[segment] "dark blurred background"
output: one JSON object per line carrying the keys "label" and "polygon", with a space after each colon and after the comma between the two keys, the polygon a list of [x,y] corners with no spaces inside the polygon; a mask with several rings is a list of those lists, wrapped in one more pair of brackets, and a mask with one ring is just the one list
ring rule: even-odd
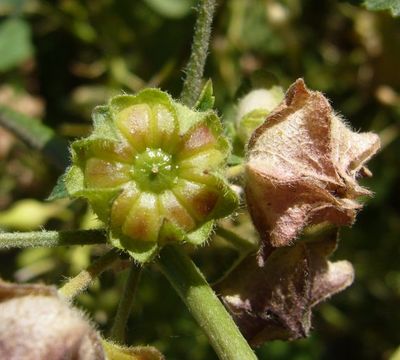
{"label": "dark blurred background", "polygon": [[[382,151],[369,163],[374,177],[363,183],[375,192],[352,229],[344,229],[334,259],[347,259],[355,265],[356,279],[351,287],[318,307],[314,313],[312,336],[305,340],[290,342],[272,342],[261,347],[257,353],[260,359],[389,359],[400,344],[400,105],[400,19],[392,18],[389,12],[370,12],[355,2],[308,0],[219,0],[206,76],[213,79],[218,111],[226,122],[234,121],[236,100],[250,89],[276,83],[286,88],[298,77],[303,77],[310,88],[322,91],[331,99],[334,108],[358,131],[373,130],[381,135]],[[123,92],[132,93],[148,86],[160,87],[175,96],[180,94],[183,75],[182,69],[188,58],[195,19],[194,0],[0,0],[0,103],[37,118],[69,139],[87,134],[90,130],[90,114],[93,106],[104,103],[110,96]],[[82,202],[43,202],[60,174],[37,154],[0,127],[0,229],[7,231],[15,230],[92,228],[100,225]],[[206,339],[166,280],[154,268],[145,271],[129,326],[129,341],[133,344],[151,344],[156,346],[170,359],[202,360],[216,358]],[[82,270],[100,250],[88,247],[68,248],[0,252],[0,276],[11,281],[58,283]],[[106,272],[77,303],[87,310],[104,331],[114,314],[125,273],[117,277]],[[198,260],[211,273],[224,263],[224,256],[217,246],[201,249]]]}

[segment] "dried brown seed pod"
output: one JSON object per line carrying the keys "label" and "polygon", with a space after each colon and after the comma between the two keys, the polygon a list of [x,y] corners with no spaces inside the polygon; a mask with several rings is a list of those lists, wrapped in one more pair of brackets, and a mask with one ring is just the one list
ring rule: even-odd
{"label": "dried brown seed pod", "polygon": [[336,248],[336,232],[332,231],[322,237],[308,241],[301,241],[294,246],[273,249],[264,263],[260,264],[254,255],[250,256],[244,261],[226,278],[218,285],[216,289],[241,331],[252,346],[258,346],[269,340],[291,340],[306,337],[309,333],[311,325],[311,313],[312,307],[334,294],[348,287],[353,282],[354,274],[352,265],[346,261],[330,262],[326,259]]}
{"label": "dried brown seed pod", "polygon": [[248,144],[248,159],[246,169],[247,179],[246,194],[249,210],[255,225],[265,245],[276,247],[290,245],[305,226],[326,221],[339,226],[350,225],[354,222],[357,211],[362,205],[355,200],[362,195],[370,195],[369,191],[358,184],[356,175],[369,173],[363,164],[378,151],[380,144],[379,137],[373,133],[354,133],[333,110],[328,101],[321,93],[307,89],[303,80],[299,79],[289,88],[283,101],[267,118],[263,124],[255,130]]}
{"label": "dried brown seed pod", "polygon": [[0,279],[0,359],[15,360],[37,360],[42,359],[63,360],[67,359],[86,360],[105,360],[105,356],[99,335],[92,327],[87,319],[77,310],[71,307],[59,297],[56,288],[37,284],[22,285],[4,282]]}

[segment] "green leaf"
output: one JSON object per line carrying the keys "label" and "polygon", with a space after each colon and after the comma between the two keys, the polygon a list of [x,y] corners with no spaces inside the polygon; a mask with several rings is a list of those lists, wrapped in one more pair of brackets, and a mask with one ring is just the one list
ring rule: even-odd
{"label": "green leaf", "polygon": [[20,64],[32,56],[33,52],[33,47],[30,39],[31,37],[31,31],[28,23],[21,19],[16,18],[12,19],[7,19],[0,24],[0,71],[7,71]]}
{"label": "green leaf", "polygon": [[189,14],[189,13],[195,5],[195,0],[145,0],[146,4],[150,7],[155,11],[161,15],[170,18],[181,18]]}
{"label": "green leaf", "polygon": [[213,87],[211,79],[209,79],[204,86],[199,97],[195,106],[195,109],[200,111],[204,111],[211,110],[214,106],[215,101],[215,97],[213,94]]}
{"label": "green leaf", "polygon": [[70,216],[64,210],[62,205],[57,203],[45,203],[32,199],[24,199],[16,202],[8,209],[4,211],[0,211],[0,228],[5,228],[9,230],[28,231],[40,228],[45,225],[47,221],[51,218],[62,220],[66,220]]}
{"label": "green leaf", "polygon": [[31,4],[30,0],[0,0],[0,12],[2,16],[5,15],[11,16],[20,14],[24,11],[26,11],[28,3]]}
{"label": "green leaf", "polygon": [[25,115],[15,111],[5,106],[0,105],[0,125],[12,132],[19,138],[33,148],[41,152],[58,168],[64,170],[70,163],[69,157],[68,144],[66,140],[56,135],[52,129],[42,124],[40,120]]}
{"label": "green leaf", "polygon": [[394,17],[400,16],[400,1],[398,0],[365,0],[363,4],[367,9],[372,11],[389,10]]}

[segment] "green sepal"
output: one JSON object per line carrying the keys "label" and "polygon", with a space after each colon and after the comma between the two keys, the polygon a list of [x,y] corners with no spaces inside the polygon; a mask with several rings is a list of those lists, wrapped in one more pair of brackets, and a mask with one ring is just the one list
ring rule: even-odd
{"label": "green sepal", "polygon": [[219,198],[213,210],[206,219],[210,219],[209,220],[222,218],[231,214],[234,210],[238,208],[240,202],[238,196],[236,192],[232,190],[223,177],[217,174],[214,175],[216,182],[214,186],[218,191],[219,194],[223,194]]}
{"label": "green sepal", "polygon": [[82,197],[88,199],[91,206],[93,210],[100,220],[105,223],[109,222],[111,207],[114,200],[118,195],[121,191],[121,189],[117,188],[111,189],[95,189],[87,190],[87,189],[77,192],[74,196]]}
{"label": "green sepal", "polygon": [[59,177],[56,184],[49,195],[46,200],[51,201],[64,198],[68,198],[70,196],[66,187],[65,182],[66,173],[65,173],[60,176]]}
{"label": "green sepal", "polygon": [[158,241],[161,246],[167,245],[173,242],[179,243],[180,242],[187,242],[193,245],[197,246],[202,244],[208,240],[211,235],[213,228],[214,220],[207,222],[197,229],[191,232],[187,233],[182,229],[171,222],[165,219],[161,232],[160,230],[160,236]]}
{"label": "green sepal", "polygon": [[70,197],[74,197],[78,195],[76,194],[84,189],[84,175],[80,167],[79,167],[75,165],[71,165],[73,166],[69,167],[65,174],[65,176],[64,180],[65,186]]}
{"label": "green sepal", "polygon": [[210,237],[211,236],[214,224],[214,220],[210,220],[212,221],[207,222],[204,224],[199,228],[192,232],[187,234],[185,238],[185,241],[193,245],[198,246],[206,242]]}
{"label": "green sepal", "polygon": [[[231,149],[230,144],[224,135],[224,130],[220,120],[214,111],[201,112],[195,113],[197,112],[190,111],[191,115],[185,118],[185,123],[180,128],[186,130],[179,133],[183,136],[187,135],[203,124],[210,129],[217,140],[218,144],[216,148],[224,154],[225,159],[229,156]],[[178,115],[185,115],[178,110]],[[186,126],[190,124],[189,128]]]}
{"label": "green sepal", "polygon": [[110,99],[109,104],[109,108],[111,112],[112,117],[114,117],[119,113],[125,109],[131,106],[139,104],[143,104],[154,105],[161,104],[167,107],[167,108],[176,118],[176,114],[175,109],[172,98],[165,92],[157,89],[150,88],[143,90],[139,93],[135,95],[118,95]]}
{"label": "green sepal", "polygon": [[109,242],[114,246],[122,250],[127,251],[130,256],[136,261],[141,264],[147,263],[151,261],[158,253],[160,247],[157,242],[148,242],[135,240],[123,235],[117,235],[112,233],[112,230],[109,234]]}
{"label": "green sepal", "polygon": [[181,242],[185,240],[185,238],[186,234],[184,230],[167,219],[164,219],[163,223],[160,230],[158,241],[160,245],[163,245],[168,244],[174,242]]}
{"label": "green sepal", "polygon": [[224,130],[221,122],[217,115],[213,112],[211,112],[205,119],[205,121],[207,125],[213,132],[213,133],[217,135],[219,150],[224,153],[226,159],[229,155],[231,151],[231,147],[230,144],[224,135]]}
{"label": "green sepal", "polygon": [[199,111],[207,111],[213,109],[215,101],[215,97],[213,94],[213,88],[212,81],[210,78],[205,84],[197,101],[194,107],[194,109],[198,110]]}
{"label": "green sepal", "polygon": [[55,186],[52,191],[47,200],[55,200],[57,199],[74,197],[76,193],[84,189],[83,182],[84,181],[82,172],[79,167],[73,165],[67,168],[66,172],[59,177]]}
{"label": "green sepal", "polygon": [[116,153],[115,149],[118,145],[117,141],[105,138],[93,138],[89,137],[89,138],[78,140],[72,143],[71,147],[72,153],[73,163],[77,164],[83,168],[85,165],[87,160],[91,158],[96,158],[104,160],[111,162],[125,161],[122,156]]}
{"label": "green sepal", "polygon": [[82,197],[88,199],[93,209],[101,221],[107,223],[109,218],[109,214],[112,202],[122,189],[117,188],[97,189],[88,189],[84,187],[84,176],[81,169],[77,166],[73,165],[67,170],[65,174],[61,175],[58,180],[56,185],[47,200],[52,200],[69,197],[70,198]]}
{"label": "green sepal", "polygon": [[204,112],[198,112],[191,109],[179,103],[174,103],[179,123],[179,134],[183,136],[190,129],[196,124],[200,123],[204,118],[205,115],[212,113],[212,111]]}
{"label": "green sepal", "polygon": [[119,137],[112,119],[109,106],[105,105],[95,107],[92,113],[93,124],[94,128],[92,133],[88,139],[108,139],[118,141]]}

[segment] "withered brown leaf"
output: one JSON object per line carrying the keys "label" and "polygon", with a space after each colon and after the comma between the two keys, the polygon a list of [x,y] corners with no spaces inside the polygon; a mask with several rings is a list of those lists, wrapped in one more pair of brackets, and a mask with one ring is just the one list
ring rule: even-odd
{"label": "withered brown leaf", "polygon": [[302,79],[298,79],[289,89],[282,103],[268,116],[263,124],[255,130],[248,144],[248,159],[246,169],[247,178],[246,195],[249,210],[255,225],[265,245],[276,247],[288,245],[294,240],[306,225],[317,224],[326,221],[339,226],[353,224],[358,209],[362,206],[355,200],[362,195],[370,195],[369,191],[358,184],[356,178],[359,173],[369,173],[363,164],[376,153],[380,146],[379,137],[373,133],[354,133],[333,110],[328,101],[320,92],[308,90]]}
{"label": "withered brown leaf", "polygon": [[271,252],[264,263],[260,264],[254,255],[249,257],[244,261],[226,278],[215,287],[225,305],[230,312],[241,331],[252,346],[258,346],[269,340],[292,340],[308,336],[311,325],[311,310],[313,306],[330,296],[344,289],[352,283],[354,276],[352,265],[348,261],[328,262],[327,257],[336,249],[336,231],[332,231],[326,235],[307,241],[302,241],[291,247],[271,248]]}

